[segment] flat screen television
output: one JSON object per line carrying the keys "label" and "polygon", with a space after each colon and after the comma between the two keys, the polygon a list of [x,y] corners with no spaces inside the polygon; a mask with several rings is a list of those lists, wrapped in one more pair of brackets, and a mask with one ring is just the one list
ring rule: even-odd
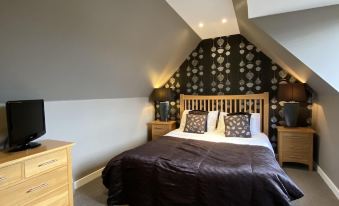
{"label": "flat screen television", "polygon": [[30,142],[40,137],[46,133],[45,117],[44,106],[44,100],[22,100],[20,101],[8,101],[6,104],[7,119],[8,131],[8,139],[9,151],[16,151],[23,150],[36,147],[40,145],[39,143],[35,142]]}

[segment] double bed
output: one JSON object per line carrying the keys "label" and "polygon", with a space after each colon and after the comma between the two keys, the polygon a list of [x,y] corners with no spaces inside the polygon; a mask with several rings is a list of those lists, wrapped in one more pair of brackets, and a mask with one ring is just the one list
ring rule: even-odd
{"label": "double bed", "polygon": [[252,134],[251,138],[233,137],[225,137],[224,133],[216,128],[203,134],[185,133],[181,127],[156,140],[131,150],[125,152],[113,158],[106,166],[102,175],[104,184],[109,190],[107,205],[129,204],[131,206],[201,206],[205,205],[218,206],[288,206],[294,200],[302,197],[303,193],[293,182],[280,167],[275,158],[274,152],[267,136],[268,130],[268,93],[261,94],[226,96],[202,96],[180,95],[180,112],[189,110],[219,111],[227,113],[240,112],[256,113],[260,114],[260,132]]}

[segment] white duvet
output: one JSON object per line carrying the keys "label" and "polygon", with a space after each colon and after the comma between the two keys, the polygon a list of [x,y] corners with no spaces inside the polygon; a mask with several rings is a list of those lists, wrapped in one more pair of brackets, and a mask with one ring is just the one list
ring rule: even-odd
{"label": "white duvet", "polygon": [[165,136],[171,136],[179,138],[192,139],[197,140],[214,142],[223,143],[229,143],[247,145],[252,145],[263,146],[269,148],[274,154],[274,151],[270,142],[266,134],[262,133],[257,133],[259,134],[254,135],[250,138],[229,137],[225,137],[224,133],[215,131],[211,132],[207,132],[203,134],[199,134],[183,132],[182,130],[178,129],[176,129],[166,134]]}

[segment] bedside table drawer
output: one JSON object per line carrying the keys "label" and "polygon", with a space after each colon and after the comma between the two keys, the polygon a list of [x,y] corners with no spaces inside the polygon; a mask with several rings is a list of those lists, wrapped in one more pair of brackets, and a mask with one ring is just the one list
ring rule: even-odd
{"label": "bedside table drawer", "polygon": [[151,139],[153,140],[157,139],[162,136],[170,132],[176,128],[176,122],[174,121],[160,122],[162,121],[154,121],[150,123],[151,127]]}
{"label": "bedside table drawer", "polygon": [[287,133],[283,133],[282,138],[287,138],[296,139],[300,139],[311,138],[309,137],[313,134],[303,133],[289,133],[285,132]]}
{"label": "bedside table drawer", "polygon": [[312,144],[312,137],[311,137],[308,135],[289,135],[285,135],[281,138],[283,138],[283,144],[286,146],[282,149],[284,150],[293,151],[298,151],[303,152],[301,151],[307,152],[311,146]]}
{"label": "bedside table drawer", "polygon": [[167,126],[157,125],[152,125],[152,133],[155,135],[163,135],[167,133],[168,133],[169,130]]}
{"label": "bedside table drawer", "polygon": [[304,163],[308,163],[307,153],[293,152],[289,152],[288,154],[287,152],[284,158],[284,161],[289,162],[295,162]]}

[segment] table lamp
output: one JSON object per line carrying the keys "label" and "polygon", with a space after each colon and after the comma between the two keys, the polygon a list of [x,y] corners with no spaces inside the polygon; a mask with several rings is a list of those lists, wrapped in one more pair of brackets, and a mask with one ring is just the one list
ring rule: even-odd
{"label": "table lamp", "polygon": [[303,102],[307,100],[304,84],[298,83],[288,83],[286,84],[280,84],[278,90],[278,97],[279,101],[285,101],[284,107],[284,111],[285,123],[287,127],[296,127],[299,114],[299,106],[300,108],[299,102]]}
{"label": "table lamp", "polygon": [[167,121],[168,119],[169,105],[169,101],[175,99],[174,94],[170,88],[157,88],[153,90],[151,97],[151,99],[157,102],[159,102],[159,109],[160,117],[160,121]]}

